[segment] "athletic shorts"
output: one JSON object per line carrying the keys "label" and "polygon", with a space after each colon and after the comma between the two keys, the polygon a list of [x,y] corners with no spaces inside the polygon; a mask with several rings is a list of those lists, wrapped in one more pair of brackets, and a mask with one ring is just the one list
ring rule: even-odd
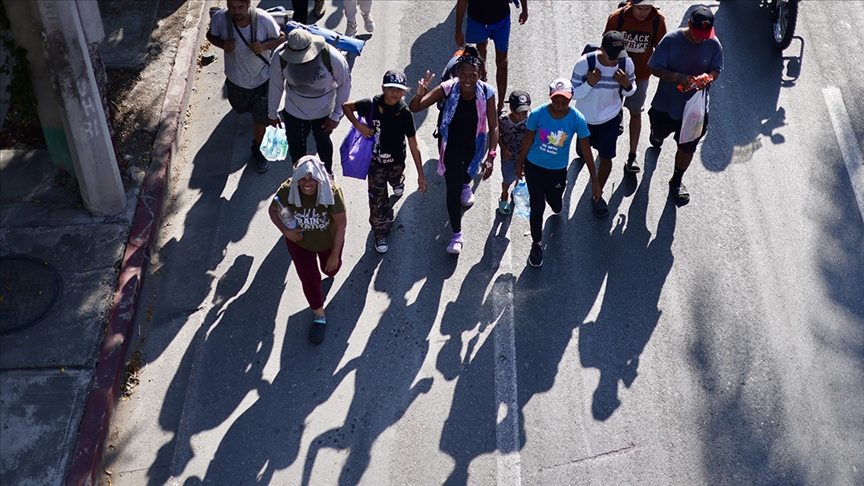
{"label": "athletic shorts", "polygon": [[650,80],[636,81],[636,91],[630,96],[625,98],[624,102],[624,106],[628,111],[633,112],[640,113],[644,111],[644,106],[647,96],[647,91]]}
{"label": "athletic shorts", "polygon": [[269,81],[262,84],[255,88],[249,89],[243,88],[235,84],[226,78],[225,84],[229,103],[234,110],[240,114],[247,113],[251,113],[254,123],[265,126],[269,125],[268,106],[268,99]]}
{"label": "athletic shorts", "polygon": [[[650,122],[650,129],[652,134],[657,138],[664,139],[670,134],[674,133],[674,139],[677,143],[680,137],[680,131],[682,124],[682,120],[675,120],[667,113],[652,108],[648,111]],[[703,132],[696,140],[683,144],[678,144],[679,149],[683,152],[691,154],[695,152],[699,141],[705,136],[709,122],[709,116],[706,112],[703,127]]]}
{"label": "athletic shorts", "polygon": [[607,122],[597,125],[588,124],[590,134],[589,141],[591,146],[599,151],[599,157],[607,159],[614,159],[616,155],[617,140],[619,135],[619,129],[621,121],[621,115],[620,113]]}
{"label": "athletic shorts", "polygon": [[467,16],[467,25],[465,38],[467,43],[481,44],[491,38],[495,45],[495,50],[505,52],[508,50],[511,24],[510,14],[502,20],[494,24],[480,24]]}

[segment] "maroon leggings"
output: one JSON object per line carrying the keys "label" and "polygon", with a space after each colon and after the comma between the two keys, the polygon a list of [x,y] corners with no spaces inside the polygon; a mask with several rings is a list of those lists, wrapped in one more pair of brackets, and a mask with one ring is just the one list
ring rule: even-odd
{"label": "maroon leggings", "polygon": [[338,263],[336,268],[331,272],[323,271],[331,252],[331,248],[320,252],[313,252],[302,248],[286,238],[285,240],[287,248],[301,282],[304,294],[311,309],[318,309],[323,307],[324,301],[321,284],[322,280],[316,260],[316,256],[320,263],[321,271],[329,277],[333,277],[340,270],[342,263],[340,251]]}

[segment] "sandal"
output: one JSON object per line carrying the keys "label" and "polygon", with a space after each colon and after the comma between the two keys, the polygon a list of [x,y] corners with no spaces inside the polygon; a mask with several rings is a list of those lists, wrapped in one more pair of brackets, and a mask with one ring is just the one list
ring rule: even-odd
{"label": "sandal", "polygon": [[499,201],[499,205],[498,209],[499,213],[506,216],[506,215],[510,215],[512,211],[512,209],[508,201],[504,200],[500,200],[502,201]]}
{"label": "sandal", "polygon": [[690,194],[686,187],[682,184],[675,186],[672,180],[669,181],[670,192],[677,203],[682,204],[689,202]]}
{"label": "sandal", "polygon": [[597,218],[602,218],[607,217],[609,212],[607,204],[603,198],[598,199],[600,200],[593,201],[593,205],[594,213]]}

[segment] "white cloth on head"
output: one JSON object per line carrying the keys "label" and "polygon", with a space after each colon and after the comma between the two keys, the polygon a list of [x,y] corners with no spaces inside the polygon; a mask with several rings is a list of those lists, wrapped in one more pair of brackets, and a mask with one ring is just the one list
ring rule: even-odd
{"label": "white cloth on head", "polygon": [[334,198],[332,184],[328,173],[323,163],[314,156],[305,156],[299,160],[297,165],[294,170],[289,190],[288,203],[301,208],[302,204],[298,181],[310,174],[318,182],[317,197],[317,205],[329,206],[334,204]]}

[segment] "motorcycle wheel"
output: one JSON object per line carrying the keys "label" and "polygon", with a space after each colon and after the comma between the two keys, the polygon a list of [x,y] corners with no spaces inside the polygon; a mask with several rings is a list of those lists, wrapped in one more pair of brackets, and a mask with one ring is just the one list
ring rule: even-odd
{"label": "motorcycle wheel", "polygon": [[776,0],[776,12],[774,16],[772,28],[773,28],[773,40],[775,48],[779,51],[786,49],[791,43],[797,22],[798,10],[798,0]]}

